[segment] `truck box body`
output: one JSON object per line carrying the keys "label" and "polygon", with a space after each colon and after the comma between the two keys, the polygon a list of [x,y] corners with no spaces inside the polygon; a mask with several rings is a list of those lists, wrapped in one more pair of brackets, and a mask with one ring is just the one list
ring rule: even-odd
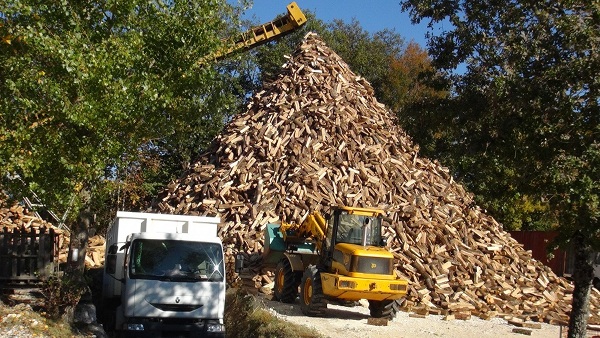
{"label": "truck box body", "polygon": [[107,231],[105,272],[103,282],[103,299],[109,312],[115,312],[114,329],[127,331],[127,336],[172,332],[182,332],[193,333],[197,336],[225,336],[223,323],[225,292],[225,272],[222,243],[217,234],[217,229],[220,219],[216,217],[153,214],[149,213],[119,212]]}

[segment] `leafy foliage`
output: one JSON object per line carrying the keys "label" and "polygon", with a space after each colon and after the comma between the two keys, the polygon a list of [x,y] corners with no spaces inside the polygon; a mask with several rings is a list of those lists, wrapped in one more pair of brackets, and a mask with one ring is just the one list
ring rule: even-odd
{"label": "leafy foliage", "polygon": [[412,123],[407,120],[414,120],[414,114],[409,113],[414,105],[420,105],[432,99],[441,99],[449,96],[447,91],[428,84],[426,80],[435,75],[431,62],[426,50],[422,49],[419,45],[414,42],[410,42],[406,46],[401,54],[391,59],[388,72],[385,80],[381,87],[381,93],[378,97],[381,101],[386,103],[387,107],[398,114],[400,122],[405,128]]}
{"label": "leafy foliage", "polygon": [[[555,227],[558,221],[549,203],[553,195],[549,169],[562,151],[578,157],[598,135],[598,82],[594,70],[598,65],[598,5],[585,2],[539,2],[505,1],[482,4],[464,1],[403,1],[403,7],[411,11],[414,21],[429,20],[431,24],[449,21],[454,29],[430,38],[430,51],[435,66],[444,72],[446,84],[454,95],[450,100],[438,101],[415,112],[431,130],[413,134],[431,155],[444,160],[477,195],[484,196],[480,201],[510,228],[524,228]],[[453,70],[460,66],[467,70],[462,74]],[[529,217],[533,220],[524,222],[520,221]],[[532,210],[528,204],[537,206]]]}
{"label": "leafy foliage", "polygon": [[68,308],[72,308],[76,306],[87,287],[85,280],[72,278],[67,275],[60,278],[56,276],[51,277],[45,281],[41,291],[44,296],[44,307],[46,315],[51,319],[59,319],[65,312]]}
{"label": "leafy foliage", "polygon": [[600,143],[594,142],[579,156],[574,156],[563,152],[559,155],[551,170],[552,178],[552,183],[556,190],[556,196],[550,201],[553,208],[558,214],[563,225],[562,230],[562,237],[567,239],[579,232],[598,251],[600,247],[600,237],[598,233],[600,226]]}
{"label": "leafy foliage", "polygon": [[[39,3],[34,0],[2,1],[0,8],[0,165],[6,173],[17,174],[52,208],[65,211],[72,196],[82,189],[97,193],[112,193],[123,173],[132,168],[138,168],[150,158],[161,158],[167,170],[160,170],[163,176],[173,174],[172,168],[187,162],[209,142],[239,102],[228,90],[228,81],[212,67],[199,67],[199,58],[220,48],[219,34],[235,19],[233,8],[219,1],[71,1]],[[8,181],[3,187],[16,197],[28,192]],[[133,205],[138,197],[132,197]]]}

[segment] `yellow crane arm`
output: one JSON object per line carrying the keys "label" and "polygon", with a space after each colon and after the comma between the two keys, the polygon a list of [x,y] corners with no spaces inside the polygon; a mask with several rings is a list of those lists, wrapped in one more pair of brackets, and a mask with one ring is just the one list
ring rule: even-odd
{"label": "yellow crane arm", "polygon": [[238,38],[233,41],[227,42],[225,49],[217,52],[207,59],[214,59],[219,60],[233,53],[248,50],[274,40],[292,32],[304,25],[307,20],[304,14],[294,1],[287,6],[287,14],[278,17],[272,21],[263,24],[255,27],[241,34]]}

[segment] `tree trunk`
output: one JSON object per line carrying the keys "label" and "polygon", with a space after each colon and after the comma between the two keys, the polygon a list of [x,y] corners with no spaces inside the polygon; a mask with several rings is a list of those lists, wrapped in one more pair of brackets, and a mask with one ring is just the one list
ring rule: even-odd
{"label": "tree trunk", "polygon": [[587,323],[589,311],[590,295],[593,279],[593,252],[592,248],[582,233],[577,232],[573,239],[574,255],[575,255],[573,279],[574,283],[573,299],[572,304],[572,311],[570,316],[568,338],[586,338]]}
{"label": "tree trunk", "polygon": [[88,232],[93,221],[93,217],[90,212],[86,210],[82,210],[78,216],[77,222],[71,233],[68,260],[68,272],[75,277],[82,277],[85,269],[85,260],[88,241]]}

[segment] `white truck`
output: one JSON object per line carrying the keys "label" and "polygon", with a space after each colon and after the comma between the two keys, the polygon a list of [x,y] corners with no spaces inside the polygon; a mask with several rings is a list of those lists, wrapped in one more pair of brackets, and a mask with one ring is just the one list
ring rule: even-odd
{"label": "white truck", "polygon": [[105,268],[103,279],[103,296],[104,324],[106,329],[127,337],[140,336],[151,337],[158,336],[225,337],[224,314],[226,282],[222,242],[217,235],[217,226],[220,222],[219,217],[208,217],[128,212],[119,211],[107,231]]}

